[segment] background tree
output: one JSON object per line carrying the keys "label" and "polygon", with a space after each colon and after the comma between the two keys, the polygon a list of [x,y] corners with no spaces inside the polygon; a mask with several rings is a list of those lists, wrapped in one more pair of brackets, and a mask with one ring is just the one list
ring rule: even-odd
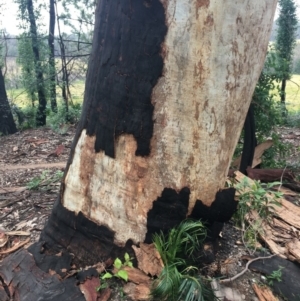
{"label": "background tree", "polygon": [[34,56],[32,48],[32,44],[31,37],[29,33],[23,33],[19,36],[18,43],[18,50],[17,63],[21,68],[21,75],[23,87],[25,88],[29,99],[31,100],[32,107],[35,107],[35,103],[37,99],[37,88],[35,68]]}
{"label": "background tree", "polygon": [[278,62],[280,67],[281,73],[281,90],[280,97],[284,112],[284,116],[286,110],[285,105],[286,95],[285,97],[286,81],[290,79],[292,70],[293,54],[293,50],[296,44],[296,39],[297,25],[298,23],[296,13],[296,6],[294,0],[279,0],[280,13],[277,21],[278,27],[275,45],[275,47],[278,57]]}
{"label": "background tree", "polygon": [[1,67],[0,68],[0,133],[4,135],[12,134],[18,131],[17,130],[17,129],[12,115],[7,96],[5,87],[5,83]]}
{"label": "background tree", "polygon": [[46,125],[46,108],[47,102],[44,83],[44,78],[41,64],[39,46],[38,36],[36,22],[32,0],[26,0],[26,8],[28,12],[29,21],[30,25],[30,31],[32,42],[32,48],[34,56],[35,70],[38,99],[39,103],[36,116],[36,126],[42,126]]}
{"label": "background tree", "polygon": [[[7,71],[6,58],[7,58],[8,48],[6,39],[6,35],[4,30],[0,30],[1,36],[5,39],[1,40],[0,47],[0,134],[5,135],[12,134],[16,132],[17,132],[17,130],[13,117],[10,106],[8,100],[5,85],[5,80],[2,71],[2,67],[4,64],[5,68],[5,71]],[[0,16],[1,18],[3,4],[1,2],[0,5]]]}
{"label": "background tree", "polygon": [[55,58],[55,47],[54,43],[55,33],[55,21],[56,17],[55,10],[55,0],[49,0],[49,33],[48,37],[49,57],[49,77],[50,83],[49,94],[50,98],[51,108],[53,112],[57,112],[56,90],[56,79]]}

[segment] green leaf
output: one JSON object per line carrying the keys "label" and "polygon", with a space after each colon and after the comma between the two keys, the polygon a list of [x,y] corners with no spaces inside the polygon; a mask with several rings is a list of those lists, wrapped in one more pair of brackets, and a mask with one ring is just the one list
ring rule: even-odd
{"label": "green leaf", "polygon": [[108,287],[108,284],[109,283],[105,282],[103,283],[98,287],[95,289],[98,291],[102,291],[100,290],[104,289]]}
{"label": "green leaf", "polygon": [[128,263],[127,261],[127,265],[130,267],[133,267],[133,265],[131,261],[130,261]]}
{"label": "green leaf", "polygon": [[128,275],[127,271],[123,270],[120,270],[117,272],[117,276],[122,279],[126,281],[127,283],[128,279]]}
{"label": "green leaf", "polygon": [[116,258],[114,262],[114,266],[116,269],[120,269],[122,266],[122,261],[118,258]]}
{"label": "green leaf", "polygon": [[104,274],[101,278],[102,279],[108,279],[113,277],[114,276],[110,273],[108,272]]}
{"label": "green leaf", "polygon": [[124,258],[127,263],[130,259],[130,257],[128,253],[125,253]]}

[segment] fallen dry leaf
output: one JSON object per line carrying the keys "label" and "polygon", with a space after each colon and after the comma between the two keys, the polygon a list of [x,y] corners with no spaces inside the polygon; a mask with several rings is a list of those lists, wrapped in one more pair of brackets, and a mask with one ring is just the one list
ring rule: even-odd
{"label": "fallen dry leaf", "polygon": [[123,288],[124,292],[132,299],[141,301],[150,299],[150,288],[151,284],[150,283],[146,284],[139,284],[139,285],[132,283],[127,283]]}
{"label": "fallen dry leaf", "polygon": [[52,156],[56,157],[60,157],[59,156],[63,151],[65,147],[63,146],[65,145],[59,145],[54,152],[50,153],[48,156],[48,157]]}
{"label": "fallen dry leaf", "polygon": [[111,295],[111,289],[109,288],[105,288],[107,289],[102,290],[100,295],[97,300],[98,301],[108,301]]}
{"label": "fallen dry leaf", "polygon": [[[127,272],[128,276],[128,281],[134,282],[134,283],[138,284],[145,283],[149,283],[150,281],[150,277],[145,274],[145,273],[138,269],[137,268],[125,266],[126,267],[122,267],[122,270],[124,270]],[[115,270],[114,271],[115,273]]]}
{"label": "fallen dry leaf", "polygon": [[98,294],[96,288],[100,286],[100,279],[97,277],[93,277],[90,279],[86,279],[84,283],[80,284],[79,287],[81,291],[84,295],[86,301],[97,301],[98,297]]}
{"label": "fallen dry leaf", "polygon": [[149,274],[152,276],[158,276],[161,272],[164,266],[163,262],[159,253],[155,247],[154,244],[149,244],[141,243],[139,248],[135,246],[131,246],[134,250],[138,263],[138,268],[147,274]]}

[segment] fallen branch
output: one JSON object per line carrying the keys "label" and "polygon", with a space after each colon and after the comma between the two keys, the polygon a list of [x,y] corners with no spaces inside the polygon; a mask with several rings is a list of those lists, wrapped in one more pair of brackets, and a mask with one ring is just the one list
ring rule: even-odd
{"label": "fallen branch", "polygon": [[278,254],[274,254],[266,257],[258,257],[251,260],[247,262],[245,269],[243,270],[239,273],[232,277],[225,279],[220,280],[219,282],[222,283],[227,283],[231,282],[235,280],[244,274],[248,269],[250,264],[255,261],[260,260],[269,259],[277,255]]}

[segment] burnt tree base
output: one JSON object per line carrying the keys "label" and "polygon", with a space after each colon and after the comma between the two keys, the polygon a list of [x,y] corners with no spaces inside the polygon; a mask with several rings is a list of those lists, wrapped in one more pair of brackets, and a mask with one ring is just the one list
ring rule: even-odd
{"label": "burnt tree base", "polygon": [[0,275],[1,279],[0,286],[0,292],[1,300],[14,300],[27,301],[40,300],[47,301],[45,300],[66,301],[84,301],[86,300],[84,296],[81,292],[77,284],[78,280],[72,277],[62,281],[55,275],[51,276],[50,274],[44,272],[37,266],[33,257],[27,250],[21,250],[2,260],[0,268]]}
{"label": "burnt tree base", "polygon": [[[0,294],[1,300],[13,300],[30,301],[35,300],[78,301],[85,300],[84,296],[80,290],[79,285],[92,277],[98,277],[98,271],[93,268],[80,272],[75,272],[81,267],[94,265],[100,262],[108,262],[117,257],[122,258],[127,251],[133,258],[132,242],[128,240],[124,247],[119,247],[114,242],[115,233],[104,226],[100,226],[86,218],[82,213],[76,214],[63,207],[58,198],[55,204],[48,222],[42,232],[39,242],[35,243],[26,250],[21,250],[5,258],[0,265]],[[166,232],[178,224],[186,218],[189,200],[189,189],[184,188],[178,193],[170,189],[165,189],[162,194],[154,203],[153,207],[148,214],[148,231],[146,236],[150,243],[152,234],[162,230]],[[237,203],[234,199],[235,189],[227,189],[217,193],[216,198],[211,207],[204,206],[201,201],[197,202],[190,218],[201,219],[209,226],[210,236],[216,238],[224,222],[229,220],[236,209]]]}
{"label": "burnt tree base", "polygon": [[[81,212],[77,215],[64,207],[58,199],[53,208],[52,213],[48,221],[41,234],[40,241],[43,245],[43,252],[48,255],[54,255],[62,251],[74,254],[72,262],[78,266],[92,265],[98,262],[104,262],[110,258],[123,257],[124,253],[127,252],[133,257],[134,253],[131,247],[132,243],[131,240],[127,242],[124,248],[119,247],[114,244],[114,232],[108,229],[107,227],[98,225],[84,216]],[[33,255],[39,251],[34,247],[29,250]]]}

